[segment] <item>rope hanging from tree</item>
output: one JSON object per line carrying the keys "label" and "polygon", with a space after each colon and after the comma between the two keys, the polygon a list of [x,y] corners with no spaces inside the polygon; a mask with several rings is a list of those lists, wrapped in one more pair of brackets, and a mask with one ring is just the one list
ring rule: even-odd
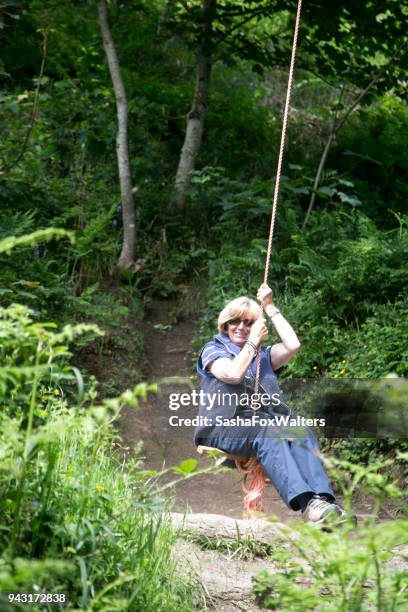
{"label": "rope hanging from tree", "polygon": [[[271,224],[269,230],[268,247],[266,255],[264,278],[264,283],[268,283],[270,261],[272,250],[273,234],[275,227],[276,212],[278,207],[280,183],[282,171],[283,155],[285,150],[286,134],[288,122],[290,100],[292,92],[293,74],[295,66],[297,43],[300,24],[300,17],[302,9],[302,0],[298,0],[295,25],[289,71],[288,82],[286,93],[285,108],[283,112],[283,119],[281,137],[272,206]],[[235,458],[235,464],[240,472],[243,476],[242,488],[244,492],[244,515],[249,516],[250,511],[262,511],[262,499],[265,487],[266,475],[264,469],[254,456],[249,459],[243,458]],[[254,394],[258,394],[261,365],[261,351],[258,351],[255,380],[255,389]],[[248,487],[246,482],[249,475],[253,477]]]}
{"label": "rope hanging from tree", "polygon": [[[297,12],[296,16],[291,57],[286,96],[278,160],[272,207],[270,227],[264,274],[264,283],[268,282],[271,255],[276,215],[279,197],[282,166],[285,146],[288,119],[291,95],[299,29],[302,5],[302,0],[298,0]],[[265,487],[266,475],[257,458],[243,459],[234,458],[236,466],[243,475],[242,487],[245,494],[244,499],[244,515],[249,516],[250,511],[262,511],[262,499]],[[261,356],[261,351],[258,351],[254,393],[257,394],[259,387]],[[246,483],[248,476],[253,476],[248,487]]]}
{"label": "rope hanging from tree", "polygon": [[[269,235],[264,274],[264,283],[268,282],[271,255],[276,215],[279,197],[281,176],[282,167],[286,138],[287,127],[290,103],[297,46],[298,34],[299,30],[302,5],[302,0],[298,0],[297,12],[294,31],[291,58],[284,111],[279,153],[274,191]],[[255,382],[255,394],[258,393],[259,386],[261,355],[260,350],[257,357],[257,364]]]}
{"label": "rope hanging from tree", "polygon": [[[285,145],[289,111],[297,46],[298,34],[299,30],[302,4],[302,0],[298,0],[289,73],[284,111],[280,145],[272,207],[271,219],[264,275],[264,283],[268,282],[270,264],[277,207],[279,198],[281,174]],[[235,463],[243,477],[242,487],[244,492],[244,515],[249,516],[249,511],[262,511],[262,498],[265,486],[266,475],[262,467],[256,458],[239,458],[234,457]],[[257,394],[259,387],[261,356],[261,351],[258,351],[254,393]],[[253,476],[248,487],[246,483],[248,476]]]}
{"label": "rope hanging from tree", "polygon": [[[302,4],[302,0],[298,0],[298,4],[295,24],[291,57],[283,119],[280,145],[273,199],[272,211],[264,276],[264,284],[268,281],[270,262],[272,247],[275,222],[279,195],[282,165],[284,152],[291,94],[299,28]],[[264,491],[267,476],[258,460],[254,457],[240,457],[233,455],[229,455],[221,451],[217,451],[234,461],[237,468],[243,476],[242,487],[244,494],[244,516],[248,518],[251,511],[262,511],[262,498]],[[258,393],[259,383],[261,356],[261,352],[258,350],[255,386],[255,393]],[[204,450],[214,451],[214,449],[206,447],[198,447],[198,453],[206,452]],[[252,477],[250,482],[247,486],[247,481],[248,477]]]}

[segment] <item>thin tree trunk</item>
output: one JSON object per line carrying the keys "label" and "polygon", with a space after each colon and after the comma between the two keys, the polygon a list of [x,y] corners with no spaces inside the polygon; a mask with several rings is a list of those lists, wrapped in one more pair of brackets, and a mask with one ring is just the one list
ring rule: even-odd
{"label": "thin tree trunk", "polygon": [[[356,98],[346,111],[340,121],[337,124],[337,111],[335,114],[330,132],[320,159],[313,186],[313,188],[309,204],[301,230],[303,232],[307,224],[314,206],[316,198],[316,192],[320,184],[321,179],[332,143],[335,139],[337,134],[345,124],[348,118],[364,96],[379,78],[378,74]],[[339,101],[340,103],[343,92],[342,90]]]}
{"label": "thin tree trunk", "polygon": [[200,38],[197,57],[196,79],[192,105],[187,117],[185,140],[182,148],[174,185],[174,199],[177,209],[185,209],[191,177],[191,173],[194,169],[196,160],[201,144],[204,127],[204,122],[207,103],[213,58],[212,57],[212,44],[213,24],[216,14],[217,0],[203,0],[202,5],[203,9],[202,32]]}
{"label": "thin tree trunk", "polygon": [[326,160],[336,133],[335,125],[333,126],[330,133],[321,157],[317,172],[315,178],[312,192],[308,207],[301,230],[302,231],[304,230],[308,222],[311,213],[313,209],[316,197],[316,192],[320,184],[322,174],[325,166]]}
{"label": "thin tree trunk", "polygon": [[103,41],[104,48],[115,94],[118,126],[117,127],[116,146],[121,194],[123,226],[123,242],[118,264],[119,269],[128,269],[134,267],[135,248],[136,244],[135,223],[135,213],[133,201],[130,166],[129,159],[127,130],[128,126],[128,107],[126,93],[122,77],[118,58],[114,42],[109,25],[107,0],[100,0],[98,7],[98,15]]}

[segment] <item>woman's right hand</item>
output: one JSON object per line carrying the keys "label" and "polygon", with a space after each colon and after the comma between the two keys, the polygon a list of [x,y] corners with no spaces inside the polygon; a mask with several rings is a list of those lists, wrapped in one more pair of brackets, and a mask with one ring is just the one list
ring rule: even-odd
{"label": "woman's right hand", "polygon": [[252,326],[250,334],[248,340],[254,343],[258,347],[267,336],[268,334],[268,329],[264,318],[261,317],[255,321]]}

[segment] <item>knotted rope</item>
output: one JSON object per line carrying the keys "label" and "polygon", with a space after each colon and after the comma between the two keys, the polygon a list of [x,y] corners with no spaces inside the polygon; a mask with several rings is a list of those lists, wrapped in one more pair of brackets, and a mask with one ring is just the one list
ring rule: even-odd
{"label": "knotted rope", "polygon": [[[292,50],[284,111],[280,145],[272,207],[272,211],[264,276],[264,283],[268,282],[269,271],[272,248],[274,230],[280,187],[281,174],[285,144],[293,77],[302,4],[302,0],[298,0],[298,4],[294,32]],[[244,493],[243,506],[244,504],[244,517],[248,519],[251,511],[262,511],[263,507],[262,501],[267,475],[256,457],[245,458],[227,454],[228,457],[234,461],[237,468],[243,477],[241,485]],[[261,356],[261,351],[258,351],[254,394],[258,393],[259,385]],[[250,483],[247,485],[248,476],[252,477]]]}
{"label": "knotted rope", "polygon": [[[271,255],[276,216],[279,197],[281,176],[289,112],[295,62],[302,4],[302,0],[298,0],[297,12],[296,16],[291,57],[283,119],[282,129],[273,199],[272,210],[264,275],[264,285],[268,282]],[[236,465],[243,476],[242,487],[244,494],[244,515],[248,516],[250,511],[262,511],[262,499],[265,486],[266,474],[258,460],[254,456],[246,460],[235,460]],[[258,352],[257,359],[254,394],[258,394],[260,377],[261,355],[260,349]],[[250,474],[253,476],[249,486],[246,485],[247,479]]]}

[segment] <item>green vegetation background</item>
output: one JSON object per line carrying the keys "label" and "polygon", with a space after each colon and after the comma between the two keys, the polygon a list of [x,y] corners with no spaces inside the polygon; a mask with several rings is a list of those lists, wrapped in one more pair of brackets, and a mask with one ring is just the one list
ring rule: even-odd
{"label": "green vegetation background", "polygon": [[[130,321],[140,321],[151,299],[199,296],[200,329],[194,342],[196,348],[214,332],[216,315],[226,300],[241,294],[254,295],[262,279],[286,78],[285,67],[255,71],[246,59],[214,65],[204,138],[186,212],[178,213],[171,204],[171,192],[194,82],[194,54],[180,32],[161,22],[162,3],[138,3],[114,12],[114,31],[129,99],[129,138],[137,217],[137,256],[142,268],[135,274],[119,276],[116,265],[121,242],[121,216],[115,145],[116,123],[114,98],[92,3],[58,5],[45,26],[43,4],[34,1],[25,9],[9,1],[3,10],[1,118],[0,239],[54,227],[75,232],[75,241],[53,239],[46,233],[0,253],[2,432],[7,433],[1,447],[2,548],[9,550],[0,563],[1,588],[11,590],[34,583],[69,589],[78,605],[121,609],[123,596],[133,610],[164,609],[164,601],[171,602],[169,609],[191,609],[191,589],[163,568],[171,547],[171,534],[152,517],[163,500],[146,492],[140,466],[124,468],[109,452],[116,440],[112,427],[120,405],[147,391],[143,386],[108,405],[99,400],[90,374],[113,368],[114,376],[104,378],[103,397],[120,394],[129,384],[143,380],[143,336]],[[277,302],[302,339],[302,351],[282,375],[289,377],[370,378],[408,374],[408,233],[407,188],[403,181],[408,163],[406,105],[398,86],[374,94],[357,108],[333,144],[308,226],[301,232],[318,163],[339,93],[335,87],[303,66],[296,74],[270,280]],[[365,462],[379,453],[391,458],[407,447],[407,440],[338,442],[346,459]],[[49,29],[45,73],[38,81],[44,27]],[[133,365],[114,369],[112,362],[131,345]],[[100,364],[81,373],[70,364],[88,362]],[[36,120],[31,131],[35,89],[39,88]],[[135,586],[147,572],[153,579],[138,590]],[[96,551],[109,551],[102,560]],[[134,550],[141,551],[135,566]]]}

